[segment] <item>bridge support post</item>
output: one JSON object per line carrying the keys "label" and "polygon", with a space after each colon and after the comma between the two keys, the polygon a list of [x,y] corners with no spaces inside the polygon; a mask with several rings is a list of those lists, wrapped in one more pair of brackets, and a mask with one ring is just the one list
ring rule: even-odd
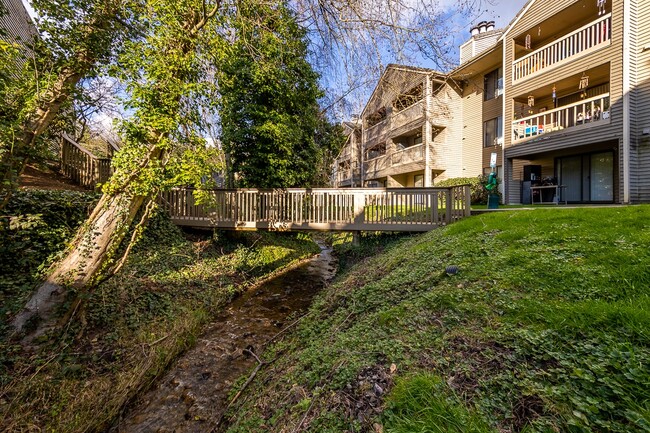
{"label": "bridge support post", "polygon": [[353,235],[352,244],[354,246],[359,246],[360,244],[361,231],[353,231],[352,234]]}

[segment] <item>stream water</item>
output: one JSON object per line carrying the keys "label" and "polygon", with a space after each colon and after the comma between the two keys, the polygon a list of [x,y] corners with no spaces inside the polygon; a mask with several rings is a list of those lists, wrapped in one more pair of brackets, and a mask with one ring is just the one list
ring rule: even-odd
{"label": "stream water", "polygon": [[289,324],[284,322],[288,316],[306,309],[315,295],[336,273],[336,261],[329,246],[319,243],[321,253],[305,263],[280,275],[245,293],[227,306],[198,340],[196,346],[183,355],[157,385],[145,393],[111,432],[127,433],[142,432],[209,432],[215,427],[226,408],[229,390],[235,380],[253,370],[258,361],[245,350],[254,352]]}

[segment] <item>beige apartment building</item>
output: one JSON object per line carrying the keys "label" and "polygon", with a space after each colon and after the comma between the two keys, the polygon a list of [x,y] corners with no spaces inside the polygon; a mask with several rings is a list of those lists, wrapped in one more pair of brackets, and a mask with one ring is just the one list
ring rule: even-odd
{"label": "beige apartment building", "polygon": [[561,186],[561,199],[576,203],[622,203],[650,201],[650,179],[647,175],[650,168],[650,56],[650,4],[641,0],[556,0],[550,1],[530,0],[506,30],[503,37],[505,90],[505,126],[504,146],[506,201],[516,204],[526,197],[527,182],[536,171],[544,179]]}
{"label": "beige apartment building", "polygon": [[[550,190],[550,200],[578,203],[625,203],[650,201],[650,5],[641,0],[530,0],[504,30],[494,30],[488,22],[472,28],[472,36],[460,49],[461,65],[449,74],[409,67],[389,67],[364,111],[361,146],[364,150],[361,176],[366,184],[374,182],[388,186],[428,186],[444,178],[477,176],[490,170],[490,162],[496,153],[497,171],[503,181],[503,200],[508,203],[528,202],[531,198],[530,186],[543,184],[560,186]],[[420,103],[425,108],[403,107],[397,101],[412,90],[418,95],[418,85],[424,89]],[[395,73],[397,69],[412,72],[409,79]],[[406,119],[417,112],[418,122]],[[415,148],[421,140],[421,151]],[[410,85],[392,83],[396,80]]]}

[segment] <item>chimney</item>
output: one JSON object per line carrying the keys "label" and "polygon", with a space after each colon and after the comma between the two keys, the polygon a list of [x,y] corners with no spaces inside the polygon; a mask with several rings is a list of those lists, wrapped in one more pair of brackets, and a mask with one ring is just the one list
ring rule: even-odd
{"label": "chimney", "polygon": [[475,27],[472,27],[470,31],[471,31],[471,35],[472,37],[478,34],[479,34],[479,30],[478,26],[473,26]]}
{"label": "chimney", "polygon": [[493,21],[491,21],[487,23],[487,31],[491,31],[494,30],[495,26],[495,22]]}
{"label": "chimney", "polygon": [[480,27],[479,33],[483,33],[486,32],[487,26],[487,22],[484,21],[479,24],[479,29]]}

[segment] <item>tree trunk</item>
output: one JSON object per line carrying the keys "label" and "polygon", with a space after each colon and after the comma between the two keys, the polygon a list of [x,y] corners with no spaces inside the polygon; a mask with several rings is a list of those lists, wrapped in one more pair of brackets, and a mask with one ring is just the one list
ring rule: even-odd
{"label": "tree trunk", "polygon": [[0,204],[1,211],[9,201],[25,166],[29,161],[29,155],[38,138],[49,126],[61,109],[63,105],[70,96],[78,83],[88,72],[93,67],[94,61],[84,55],[79,55],[78,60],[83,63],[77,69],[63,68],[56,80],[42,98],[42,102],[36,107],[33,114],[22,126],[22,131],[15,141],[10,151],[4,155],[0,165],[3,169],[0,193],[2,197]]}
{"label": "tree trunk", "polygon": [[80,291],[92,286],[109,260],[111,259],[123,240],[137,213],[146,198],[142,196],[133,196],[122,192],[113,196],[103,195],[87,222],[79,231],[65,258],[56,265],[48,278],[36,291],[23,309],[14,319],[12,323],[15,334],[23,333],[28,325],[38,321],[36,328],[25,337],[29,341],[56,327],[56,307],[62,304],[71,290]]}

